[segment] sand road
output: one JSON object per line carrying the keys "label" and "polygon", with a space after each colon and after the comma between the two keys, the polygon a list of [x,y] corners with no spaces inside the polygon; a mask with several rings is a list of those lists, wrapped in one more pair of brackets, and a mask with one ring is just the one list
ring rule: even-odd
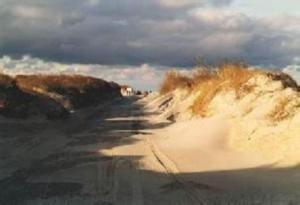
{"label": "sand road", "polygon": [[192,200],[188,192],[180,191],[176,195],[168,194],[168,187],[175,183],[173,176],[166,172],[164,168],[160,163],[151,153],[150,147],[147,143],[146,137],[151,134],[151,130],[161,128],[167,124],[150,124],[147,120],[147,115],[152,113],[144,113],[141,105],[134,103],[137,99],[131,98],[116,101],[111,105],[107,105],[91,108],[74,113],[69,121],[64,121],[52,123],[38,120],[23,121],[1,120],[0,150],[1,154],[0,171],[0,204],[6,205],[15,204],[49,204],[53,205],[80,204],[128,204],[132,205],[155,204],[189,204]]}
{"label": "sand road", "polygon": [[[7,205],[13,204],[52,205],[114,205],[135,205],[168,204],[172,205],[197,204],[297,204],[299,197],[299,192],[282,192],[272,189],[271,179],[285,176],[292,177],[285,183],[281,184],[283,189],[288,186],[299,191],[299,173],[297,168],[274,170],[267,167],[239,170],[214,170],[190,171],[180,164],[180,153],[172,157],[167,156],[175,150],[164,149],[162,144],[157,140],[161,131],[171,123],[165,122],[159,122],[151,120],[157,113],[147,112],[141,103],[135,98],[118,99],[113,103],[83,110],[74,113],[68,121],[48,122],[39,120],[17,121],[1,120],[0,125],[0,204]],[[251,186],[249,194],[245,193],[243,188],[255,184],[252,176],[261,175],[269,177],[262,177],[258,180],[265,180],[266,186]],[[209,153],[205,155],[205,162],[215,159]],[[196,158],[189,159],[188,164],[198,163]],[[237,188],[226,191],[229,186]],[[220,186],[224,182],[228,186]],[[240,188],[243,192],[237,192]]]}

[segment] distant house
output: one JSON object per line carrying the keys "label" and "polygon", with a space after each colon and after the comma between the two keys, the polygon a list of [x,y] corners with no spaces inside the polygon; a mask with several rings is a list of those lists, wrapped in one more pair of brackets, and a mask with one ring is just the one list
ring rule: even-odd
{"label": "distant house", "polygon": [[126,85],[122,85],[124,86],[121,86],[121,94],[124,96],[130,96],[134,95],[134,89],[131,87]]}

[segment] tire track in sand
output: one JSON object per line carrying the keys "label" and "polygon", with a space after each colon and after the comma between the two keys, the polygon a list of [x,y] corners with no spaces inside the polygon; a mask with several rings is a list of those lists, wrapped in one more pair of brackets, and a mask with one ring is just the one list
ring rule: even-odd
{"label": "tire track in sand", "polygon": [[178,183],[187,194],[191,200],[193,204],[202,205],[207,205],[206,201],[201,197],[199,196],[199,192],[193,187],[183,179],[180,176],[181,172],[180,171],[176,165],[167,155],[163,153],[156,143],[150,138],[152,137],[147,136],[146,140],[147,142],[150,147],[151,151],[155,158],[161,165],[169,175],[173,178],[176,183]]}

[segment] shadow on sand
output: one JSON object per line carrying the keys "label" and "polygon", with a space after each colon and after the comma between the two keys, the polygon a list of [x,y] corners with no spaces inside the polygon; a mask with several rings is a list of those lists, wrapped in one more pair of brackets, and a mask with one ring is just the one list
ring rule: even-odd
{"label": "shadow on sand", "polygon": [[[116,161],[121,162],[129,161],[138,163],[140,157],[134,156],[105,156],[96,150],[111,148],[117,145],[136,143],[136,139],[130,137],[136,135],[146,136],[151,134],[150,130],[164,128],[171,123],[152,124],[141,117],[155,113],[145,113],[142,106],[135,103],[137,99],[124,99],[123,102],[117,102],[114,106],[78,113],[74,116],[60,128],[67,134],[67,139],[64,149],[37,160],[30,159],[30,166],[13,171],[10,176],[0,180],[0,204],[6,205],[17,204],[46,204],[48,199],[56,198],[54,205],[63,204],[76,204],[71,199],[75,197],[81,199],[77,204],[122,204],[104,201],[107,193],[103,191],[103,199],[93,200],[94,196],[87,189],[92,182],[84,182],[80,180],[38,182],[46,177],[61,173],[67,175],[71,172],[77,174],[79,179],[90,174],[79,172],[82,167],[108,167],[103,173],[108,176],[114,171],[111,167]],[[193,173],[170,174],[154,172],[136,167],[140,176],[147,176],[147,179],[142,179],[143,189],[143,194],[149,196],[144,198],[146,204],[207,204],[211,205],[228,204],[248,204],[275,205],[280,204],[293,205],[300,204],[300,166],[288,168],[275,168],[271,166],[248,169]],[[101,181],[105,187],[109,185],[105,180]],[[118,109],[113,108],[121,103]],[[149,188],[155,186],[156,191]],[[123,119],[135,117],[131,120]],[[125,178],[119,181],[129,180]],[[181,201],[180,197],[186,199]],[[44,203],[38,200],[45,200]]]}

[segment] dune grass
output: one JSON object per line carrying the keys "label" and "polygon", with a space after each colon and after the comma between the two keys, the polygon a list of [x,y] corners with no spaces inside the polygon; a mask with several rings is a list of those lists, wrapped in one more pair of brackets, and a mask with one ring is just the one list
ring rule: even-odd
{"label": "dune grass", "polygon": [[18,87],[23,91],[35,94],[36,93],[49,96],[57,101],[62,104],[69,109],[75,109],[92,105],[112,98],[116,96],[120,96],[120,88],[118,84],[111,82],[107,82],[101,79],[91,77],[87,76],[75,75],[18,75],[15,77]]}
{"label": "dune grass", "polygon": [[185,88],[198,93],[198,97],[195,99],[194,103],[191,107],[193,113],[197,115],[205,116],[208,105],[218,92],[222,91],[226,91],[233,90],[235,93],[237,98],[240,98],[251,91],[253,87],[246,84],[253,76],[261,71],[255,70],[250,70],[246,65],[239,63],[224,63],[216,68],[206,67],[199,67],[193,70],[191,76],[183,75],[176,71],[171,71],[167,72],[159,93],[164,94],[170,92],[178,88]]}
{"label": "dune grass", "polygon": [[277,102],[275,106],[272,110],[268,115],[268,118],[273,122],[278,122],[283,120],[289,117],[290,117],[290,113],[288,112],[286,108],[288,104],[291,100],[291,99],[281,97]]}
{"label": "dune grass", "polygon": [[162,94],[166,94],[178,88],[190,88],[192,83],[191,78],[182,74],[178,71],[174,70],[171,70],[166,72],[164,79],[159,91],[161,95]]}
{"label": "dune grass", "polygon": [[[242,98],[253,91],[255,85],[251,83],[247,83],[249,80],[257,75],[263,75],[272,80],[281,82],[283,88],[289,88],[299,92],[300,88],[295,80],[287,74],[277,71],[255,69],[251,69],[246,65],[242,63],[224,63],[216,67],[199,66],[193,70],[188,74],[183,74],[174,70],[167,72],[159,93],[165,94],[179,88],[184,88],[197,95],[197,96],[190,108],[195,115],[206,117],[209,105],[216,95],[220,92],[233,91],[237,99]],[[267,116],[271,121],[275,122],[282,121],[291,115],[286,108],[291,99],[283,98],[278,100],[273,110]]]}
{"label": "dune grass", "polygon": [[[219,91],[226,91],[233,90],[235,93],[237,98],[240,98],[251,91],[252,88],[246,84],[250,78],[254,76],[258,71],[250,70],[245,66],[241,64],[222,64],[218,69],[210,73],[206,79],[207,74],[205,72],[204,78],[206,78],[204,81],[198,80],[195,84],[197,91],[200,91],[199,94],[191,108],[193,113],[204,117],[206,114],[207,108],[209,104]],[[199,77],[196,78],[199,79]]]}
{"label": "dune grass", "polygon": [[4,74],[0,74],[0,101],[2,110],[5,115],[9,117],[16,117],[20,116],[24,118],[32,114],[46,113],[49,118],[57,113],[60,118],[60,113],[64,114],[68,110],[80,109],[85,107],[92,106],[111,100],[116,97],[120,97],[121,95],[119,85],[113,82],[108,82],[101,79],[86,76],[76,75],[25,75],[9,76]]}
{"label": "dune grass", "polygon": [[97,79],[92,77],[77,75],[20,75],[16,76],[17,85],[25,89],[31,89],[34,87],[39,87],[44,89],[48,91],[53,91],[65,89],[75,89],[80,91],[83,92],[87,89],[93,88],[97,88],[105,86],[106,82],[100,79]]}
{"label": "dune grass", "polygon": [[13,78],[7,75],[3,74],[0,72],[0,87],[6,87],[4,88],[11,87],[15,84],[13,83],[15,83]]}

